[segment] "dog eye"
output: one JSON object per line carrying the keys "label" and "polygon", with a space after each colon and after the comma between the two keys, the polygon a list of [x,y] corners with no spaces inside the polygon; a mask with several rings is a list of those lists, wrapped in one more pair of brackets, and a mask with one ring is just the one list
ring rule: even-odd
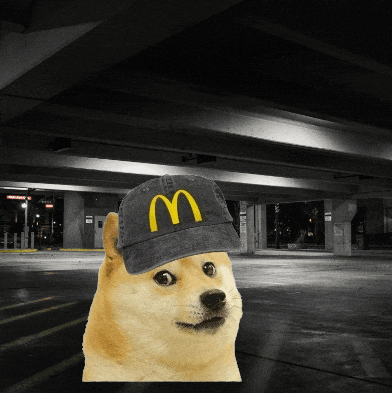
{"label": "dog eye", "polygon": [[166,270],[165,270],[157,273],[154,277],[154,281],[158,284],[164,286],[168,286],[172,285],[176,283],[176,277]]}
{"label": "dog eye", "polygon": [[214,276],[216,272],[216,270],[215,266],[212,262],[208,262],[203,265],[203,269],[204,273],[208,276]]}

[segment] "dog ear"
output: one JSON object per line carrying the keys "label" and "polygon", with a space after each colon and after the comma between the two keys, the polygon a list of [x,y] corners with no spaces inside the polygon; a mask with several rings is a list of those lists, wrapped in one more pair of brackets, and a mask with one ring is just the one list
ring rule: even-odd
{"label": "dog ear", "polygon": [[107,216],[104,226],[103,235],[103,240],[105,251],[106,256],[112,259],[121,255],[117,247],[118,237],[118,214],[111,212]]}

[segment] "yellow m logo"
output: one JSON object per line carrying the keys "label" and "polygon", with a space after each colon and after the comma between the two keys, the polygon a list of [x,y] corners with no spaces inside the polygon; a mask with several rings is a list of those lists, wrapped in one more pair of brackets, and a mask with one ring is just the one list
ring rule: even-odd
{"label": "yellow m logo", "polygon": [[181,189],[175,192],[171,203],[165,196],[160,194],[155,196],[152,200],[150,204],[149,215],[150,228],[151,232],[158,231],[156,216],[156,203],[158,199],[161,199],[165,204],[168,210],[173,224],[179,224],[178,205],[178,198],[180,194],[183,194],[187,199],[190,205],[196,222],[202,221],[201,214],[198,206],[196,202],[190,193]]}

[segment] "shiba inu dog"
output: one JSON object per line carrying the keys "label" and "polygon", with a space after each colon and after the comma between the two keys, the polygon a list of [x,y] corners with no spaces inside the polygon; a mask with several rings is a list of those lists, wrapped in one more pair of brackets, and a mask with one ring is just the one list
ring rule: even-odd
{"label": "shiba inu dog", "polygon": [[241,298],[236,288],[229,257],[223,252],[215,252],[196,255],[176,260],[139,275],[131,275],[126,271],[122,257],[116,246],[118,235],[118,221],[117,214],[109,213],[104,228],[104,237],[105,257],[99,272],[98,287],[90,312],[83,343],[83,348],[86,360],[82,381],[241,381],[234,353],[235,341],[242,312]]}
{"label": "shiba inu dog", "polygon": [[166,176],[146,182],[130,191],[122,202],[118,214],[109,212],[104,227],[104,239],[105,257],[98,274],[98,285],[90,311],[83,341],[85,360],[83,381],[241,381],[235,355],[235,341],[242,313],[241,297],[236,287],[229,258],[225,250],[239,245],[239,239],[235,231],[222,194],[214,182],[197,176]]}

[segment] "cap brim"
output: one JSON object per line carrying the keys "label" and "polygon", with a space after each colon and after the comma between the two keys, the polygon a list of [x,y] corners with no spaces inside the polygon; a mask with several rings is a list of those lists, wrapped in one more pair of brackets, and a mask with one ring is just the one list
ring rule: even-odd
{"label": "cap brim", "polygon": [[232,251],[240,249],[241,243],[237,233],[231,223],[224,223],[213,225],[189,228],[184,230],[154,238],[122,249],[123,257],[126,269],[130,274],[138,274],[143,273],[165,264],[174,260],[198,254],[210,252]]}

